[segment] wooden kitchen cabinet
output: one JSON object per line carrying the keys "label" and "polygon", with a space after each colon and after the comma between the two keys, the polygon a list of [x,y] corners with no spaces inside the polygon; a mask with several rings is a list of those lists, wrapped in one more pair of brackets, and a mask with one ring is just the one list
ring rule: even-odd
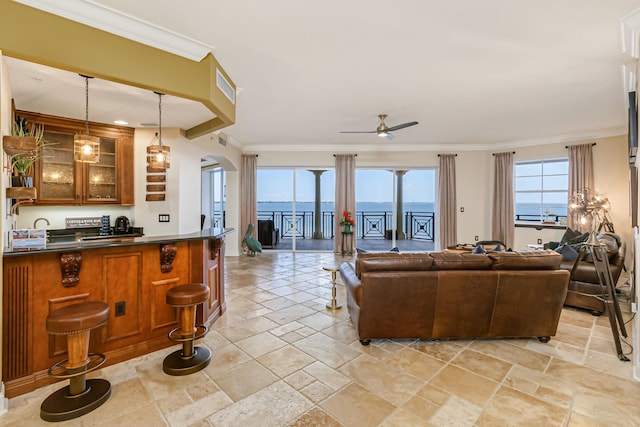
{"label": "wooden kitchen cabinet", "polygon": [[85,133],[85,121],[70,119],[22,111],[16,111],[17,115],[26,119],[28,123],[44,124],[46,145],[42,157],[36,166],[34,185],[38,190],[38,198],[34,204],[39,205],[134,205],[134,183],[133,179],[134,159],[134,129],[90,122],[89,131],[92,136],[100,137],[100,162],[95,164],[75,162],[73,156],[73,141],[75,133]]}

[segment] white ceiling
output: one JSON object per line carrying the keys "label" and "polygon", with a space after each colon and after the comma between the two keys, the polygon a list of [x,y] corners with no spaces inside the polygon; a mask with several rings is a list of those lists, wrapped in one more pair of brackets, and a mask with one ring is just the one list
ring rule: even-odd
{"label": "white ceiling", "polygon": [[[627,124],[622,65],[631,61],[622,52],[621,19],[640,7],[639,0],[544,0],[533,2],[498,0],[395,0],[363,0],[311,2],[292,0],[252,1],[248,0],[99,0],[94,2],[214,47],[215,56],[241,90],[237,97],[237,122],[223,131],[246,149],[275,149],[287,145],[321,149],[325,147],[397,147],[425,149],[508,147],[536,142],[550,142],[624,134]],[[9,71],[17,108],[84,119],[84,80],[76,75],[48,70],[33,71],[21,61],[9,60]],[[142,122],[158,122],[157,95],[95,79],[90,82],[90,120],[108,123],[121,117],[135,127]],[[198,104],[169,97],[163,101],[163,125],[187,128],[211,118],[211,113]],[[388,126],[416,120],[421,124],[397,131],[392,142],[372,134],[342,134],[338,131],[374,131],[380,113],[386,113]]]}

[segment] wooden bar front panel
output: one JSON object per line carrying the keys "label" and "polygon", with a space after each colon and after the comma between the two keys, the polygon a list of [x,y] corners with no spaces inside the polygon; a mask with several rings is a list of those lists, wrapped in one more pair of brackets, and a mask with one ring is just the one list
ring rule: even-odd
{"label": "wooden bar front panel", "polygon": [[[3,365],[2,375],[8,397],[13,397],[54,381],[45,374],[50,365],[65,357],[66,345],[64,338],[49,335],[46,330],[46,318],[50,312],[65,305],[86,301],[104,301],[111,307],[108,326],[92,331],[90,351],[106,353],[108,364],[113,364],[175,344],[165,336],[176,324],[175,309],[166,305],[165,292],[173,286],[195,282],[213,286],[210,302],[199,307],[197,313],[199,320],[210,326],[224,311],[223,273],[224,253],[223,239],[214,239],[222,242],[216,254],[210,254],[211,245],[208,240],[174,242],[177,248],[171,272],[163,273],[160,268],[160,244],[153,244],[81,250],[82,260],[77,286],[63,287],[60,260],[61,253],[37,253],[18,256],[4,257],[3,276]],[[210,269],[218,272],[214,276],[202,274]],[[117,304],[124,307],[124,313],[117,315]]]}

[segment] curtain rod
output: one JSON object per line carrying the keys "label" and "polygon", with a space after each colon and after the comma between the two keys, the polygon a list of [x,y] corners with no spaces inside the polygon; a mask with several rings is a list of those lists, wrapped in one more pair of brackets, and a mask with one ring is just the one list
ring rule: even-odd
{"label": "curtain rod", "polygon": [[[597,143],[593,143],[590,145],[595,146],[597,145]],[[565,146],[565,149],[568,149],[569,147],[570,146]]]}
{"label": "curtain rod", "polygon": [[[452,154],[457,157],[457,153]],[[440,154],[436,155],[439,157],[442,155]]]}
{"label": "curtain rod", "polygon": [[[352,155],[355,157],[357,157],[357,153]],[[338,154],[333,154],[333,157],[336,157],[337,155]]]}
{"label": "curtain rod", "polygon": [[[495,156],[497,154],[501,154],[499,153],[494,153],[491,155]],[[510,153],[515,154],[516,154],[516,151],[513,151]]]}

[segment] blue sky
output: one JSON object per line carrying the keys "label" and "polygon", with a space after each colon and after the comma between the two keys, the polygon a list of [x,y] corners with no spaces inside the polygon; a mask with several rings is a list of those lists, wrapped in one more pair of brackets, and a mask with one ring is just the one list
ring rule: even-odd
{"label": "blue sky", "polygon": [[[356,174],[356,199],[360,202],[392,202],[392,173],[388,170],[367,170],[357,169]],[[258,201],[289,201],[293,200],[292,184],[293,180],[293,169],[258,169]],[[420,169],[407,172],[403,177],[404,185],[404,202],[435,202],[435,169]],[[299,169],[296,172],[296,185],[297,191],[296,198],[297,202],[313,202],[315,198],[315,175],[307,170]],[[323,202],[330,202],[334,201],[335,181],[335,170],[328,170],[321,175],[321,198]]]}

